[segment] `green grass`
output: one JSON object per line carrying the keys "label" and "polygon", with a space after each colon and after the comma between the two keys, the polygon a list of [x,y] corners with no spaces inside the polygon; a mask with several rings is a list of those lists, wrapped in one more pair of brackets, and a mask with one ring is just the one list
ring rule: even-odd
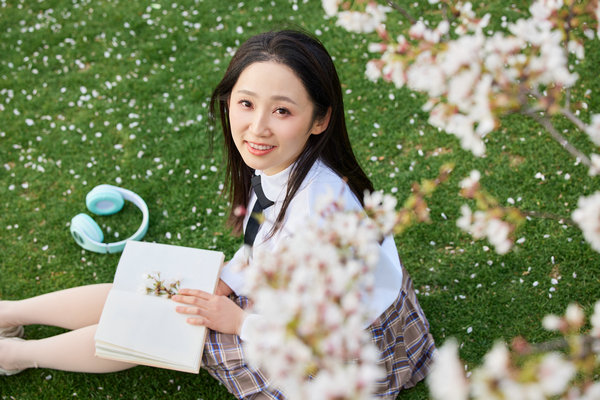
{"label": "green grass", "polygon": [[[455,173],[430,202],[432,224],[414,226],[397,239],[401,256],[412,276],[438,344],[453,336],[462,344],[461,357],[473,367],[496,340],[520,335],[534,342],[552,338],[539,324],[543,315],[563,312],[568,303],[576,301],[589,313],[595,300],[600,298],[600,256],[584,243],[580,230],[556,221],[533,219],[518,234],[526,240],[510,253],[501,257],[487,248],[486,242],[474,242],[454,225],[463,201],[457,197],[458,183],[474,167],[483,172],[482,182],[503,204],[511,196],[522,209],[548,212],[568,217],[582,194],[591,194],[600,187],[582,165],[576,165],[535,123],[518,116],[507,117],[500,129],[489,136],[487,157],[476,159],[459,147],[457,140],[430,127],[421,108],[423,98],[382,82],[370,83],[363,76],[367,43],[376,37],[349,34],[324,18],[319,1],[266,1],[236,2],[209,0],[156,1],[162,8],[151,8],[152,1],[26,1],[0,0],[0,250],[0,298],[18,299],[68,287],[112,280],[119,255],[100,255],[81,250],[70,237],[68,224],[73,215],[85,211],[84,196],[95,184],[117,184],[139,193],[148,203],[152,220],[145,240],[223,250],[230,257],[241,242],[223,226],[227,205],[221,194],[224,174],[220,139],[211,153],[208,139],[207,102],[213,88],[222,75],[233,50],[248,36],[262,31],[297,26],[317,33],[334,57],[344,86],[349,130],[358,157],[377,187],[405,199],[413,181],[436,176],[439,166],[448,161],[457,163]],[[231,399],[226,390],[203,371],[200,376],[142,367],[117,374],[95,375],[33,369],[9,378],[0,378],[1,399],[132,398]],[[128,236],[136,230],[141,215],[130,203],[118,216],[96,218],[111,241]],[[588,59],[580,72],[582,84],[596,93],[599,85],[593,65],[598,65],[598,43],[587,47]],[[495,16],[517,17],[523,14],[495,0],[484,7]],[[26,328],[27,338],[37,339],[61,332],[56,328],[33,326]],[[428,398],[425,384],[402,393],[403,400]],[[568,136],[590,153],[593,149],[581,134],[569,131]],[[598,97],[585,99],[592,110],[600,110]],[[419,11],[407,2],[400,2],[418,15]],[[544,182],[534,177],[538,171],[546,176]]]}

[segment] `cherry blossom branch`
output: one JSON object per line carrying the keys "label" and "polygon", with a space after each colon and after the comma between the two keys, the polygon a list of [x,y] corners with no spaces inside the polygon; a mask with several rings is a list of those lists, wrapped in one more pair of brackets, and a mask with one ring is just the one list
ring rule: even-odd
{"label": "cherry blossom branch", "polygon": [[592,163],[588,156],[583,153],[578,149],[569,143],[567,139],[561,135],[547,117],[542,117],[536,113],[528,111],[523,113],[529,116],[545,128],[550,134],[564,149],[574,157],[579,160],[585,165],[589,168],[593,167]]}
{"label": "cherry blossom branch", "polygon": [[585,132],[587,128],[585,124],[566,106],[560,110],[561,114],[562,114],[571,122],[577,126],[577,128],[584,132]]}
{"label": "cherry blossom branch", "polygon": [[406,19],[408,19],[411,24],[411,25],[416,23],[418,21],[412,17],[408,12],[407,10],[400,6],[396,3],[394,1],[388,0],[387,2],[390,7],[391,7],[402,14]]}
{"label": "cherry blossom branch", "polygon": [[[553,351],[563,351],[569,349],[571,344],[567,338],[563,337],[545,342],[533,344],[527,344],[522,350],[518,350],[520,355],[524,355],[541,354]],[[594,354],[593,349],[597,347],[600,343],[600,338],[594,337],[588,334],[576,337],[578,344],[581,345],[579,353],[573,355],[574,358],[579,359],[584,358],[590,355]]]}
{"label": "cherry blossom branch", "polygon": [[550,213],[535,211],[520,210],[520,212],[526,216],[534,217],[539,218],[556,220],[556,221],[570,225],[575,225],[575,223],[572,219],[558,215]]}

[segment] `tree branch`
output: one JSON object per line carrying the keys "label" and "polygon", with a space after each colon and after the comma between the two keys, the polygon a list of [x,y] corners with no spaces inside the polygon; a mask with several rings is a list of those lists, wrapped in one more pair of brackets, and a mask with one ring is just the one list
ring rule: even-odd
{"label": "tree branch", "polygon": [[408,19],[411,24],[415,24],[417,21],[409,14],[407,10],[395,3],[394,1],[388,0],[388,4],[394,9],[402,14],[406,18]]}
{"label": "tree branch", "polygon": [[[569,349],[570,345],[569,341],[564,337],[545,342],[534,344],[530,344],[530,348],[524,353],[525,355],[532,354],[538,354]],[[578,338],[579,344],[581,345],[578,354],[571,354],[576,359],[582,359],[589,355],[594,354],[594,350],[600,343],[600,339],[589,335],[580,335]]]}
{"label": "tree branch", "polygon": [[575,226],[575,222],[573,221],[569,218],[554,214],[544,212],[536,211],[519,210],[520,212],[526,216],[529,216],[537,218],[550,219],[555,220],[561,223],[564,223],[570,225]]}
{"label": "tree branch", "polygon": [[560,110],[563,115],[570,121],[577,126],[577,128],[584,132],[586,131],[586,126],[569,108],[565,107]]}
{"label": "tree branch", "polygon": [[536,113],[532,112],[524,112],[524,114],[530,116],[546,129],[550,134],[567,152],[580,161],[589,168],[592,168],[592,163],[590,159],[583,153],[568,142],[556,129],[547,117],[542,117]]}

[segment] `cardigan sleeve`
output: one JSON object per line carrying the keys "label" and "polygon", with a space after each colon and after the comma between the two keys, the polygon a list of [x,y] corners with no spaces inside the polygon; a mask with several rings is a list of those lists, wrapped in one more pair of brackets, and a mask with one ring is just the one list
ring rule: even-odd
{"label": "cardigan sleeve", "polygon": [[236,295],[241,295],[244,288],[245,280],[245,272],[242,266],[248,258],[249,246],[242,246],[234,255],[230,261],[222,267],[220,278],[233,290]]}

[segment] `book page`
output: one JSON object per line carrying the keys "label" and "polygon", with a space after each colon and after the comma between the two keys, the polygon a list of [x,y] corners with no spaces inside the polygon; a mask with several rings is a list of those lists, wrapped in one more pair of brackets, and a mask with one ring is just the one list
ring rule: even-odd
{"label": "book page", "polygon": [[116,352],[130,354],[133,360],[138,357],[143,358],[148,358],[157,362],[176,364],[192,369],[198,363],[201,352],[197,350],[203,347],[205,328],[200,326],[194,326],[185,322],[186,316],[175,312],[176,303],[170,300],[153,296],[149,296],[118,290],[111,290],[104,309],[117,311],[102,313],[102,320],[97,329],[96,338],[98,347],[105,351],[110,347]]}

